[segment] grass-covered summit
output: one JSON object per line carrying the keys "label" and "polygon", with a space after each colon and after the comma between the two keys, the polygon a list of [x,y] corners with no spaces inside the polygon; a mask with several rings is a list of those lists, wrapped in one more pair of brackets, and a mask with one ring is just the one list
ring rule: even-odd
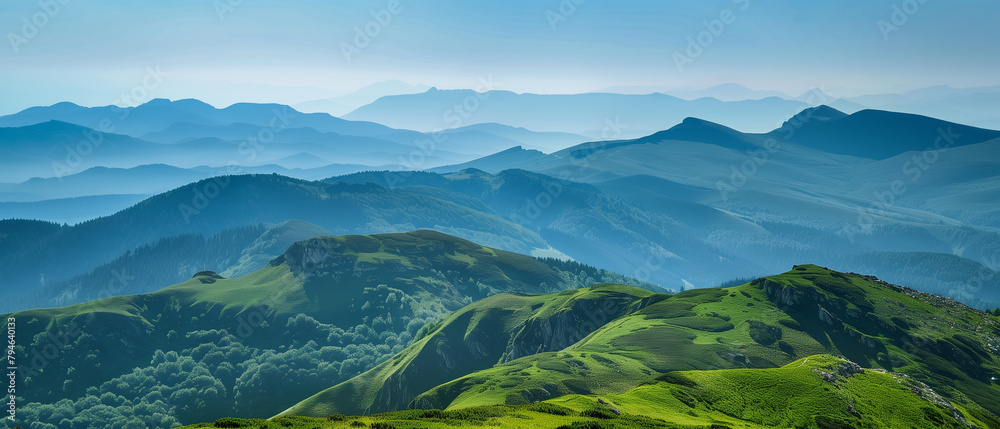
{"label": "grass-covered summit", "polygon": [[618,285],[599,285],[593,287],[546,295],[497,295],[472,304],[456,312],[440,323],[434,325],[426,336],[417,340],[403,352],[359,376],[317,394],[283,413],[321,416],[336,412],[348,414],[366,414],[399,410],[407,407],[417,394],[458,377],[526,356],[530,358],[541,352],[558,351],[570,346],[611,320],[639,309],[666,296],[631,287]]}
{"label": "grass-covered summit", "polygon": [[[386,410],[385,404],[400,404],[410,397],[407,408],[456,410],[495,404],[518,405],[572,395],[622,395],[677,371],[698,371],[745,368],[758,370],[748,380],[769,376],[765,369],[778,368],[813,355],[830,355],[849,360],[860,368],[894,373],[897,380],[912,380],[914,386],[926,384],[927,394],[961,410],[963,418],[993,427],[1000,425],[1000,389],[995,382],[1000,370],[1000,324],[996,317],[947,299],[882,282],[870,276],[840,273],[812,265],[801,265],[786,273],[760,279],[732,288],[691,290],[670,296],[634,297],[622,305],[633,310],[606,323],[570,346],[552,347],[548,336],[539,336],[519,350],[537,349],[533,355],[490,356],[493,365],[454,378],[422,392],[395,390],[395,401],[372,405],[371,396],[350,394],[352,387],[405,377],[407,365],[385,365],[308,399],[283,413],[321,416],[333,412],[362,413]],[[744,410],[712,404],[706,406],[740,419],[773,414],[768,405],[746,405]],[[462,311],[488,315],[520,306],[494,297]],[[453,317],[430,333],[448,338],[447,331],[471,333],[469,320]],[[429,341],[415,343],[389,362],[403,361],[426,354]],[[875,387],[860,386],[857,392],[875,408],[881,403]],[[438,366],[422,370],[421,375],[439,371],[452,348],[433,349]],[[558,302],[560,294],[535,299]],[[896,427],[882,422],[871,427]],[[771,385],[780,391],[780,378]],[[779,412],[789,404],[774,405]]]}
{"label": "grass-covered summit", "polygon": [[669,373],[620,394],[594,395],[573,394],[530,404],[508,405],[481,405],[449,410],[409,410],[354,417],[334,413],[324,418],[282,415],[270,421],[230,418],[189,427],[194,428],[241,427],[248,428],[279,427],[312,429],[368,427],[373,428],[422,428],[497,427],[523,429],[655,429],[812,428],[823,429],[846,428],[989,428],[992,422],[980,420],[965,408],[946,400],[925,384],[906,375],[862,368],[854,362],[830,355],[815,355],[796,360],[779,368],[676,371]]}
{"label": "grass-covered summit", "polygon": [[43,428],[126,426],[161,427],[214,419],[233,414],[254,417],[268,417],[327,387],[357,375],[389,359],[427,331],[424,326],[482,298],[502,292],[536,294],[573,289],[604,282],[627,282],[655,289],[653,285],[636,282],[619,275],[572,262],[539,259],[487,247],[435,231],[415,231],[410,233],[321,237],[298,242],[264,268],[242,277],[228,279],[213,272],[200,272],[188,281],[148,294],[108,298],[66,307],[25,311],[9,314],[17,320],[19,368],[19,415]]}

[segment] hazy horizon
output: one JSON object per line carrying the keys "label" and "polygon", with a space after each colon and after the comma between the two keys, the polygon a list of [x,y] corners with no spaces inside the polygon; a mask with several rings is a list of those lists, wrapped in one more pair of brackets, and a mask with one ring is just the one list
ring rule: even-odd
{"label": "hazy horizon", "polygon": [[973,87],[999,85],[1000,46],[991,43],[990,20],[1000,12],[1000,5],[985,1],[948,2],[891,1],[801,5],[783,1],[720,0],[695,4],[636,2],[629,6],[570,0],[545,2],[518,1],[462,7],[446,1],[415,3],[401,0],[332,5],[313,1],[291,8],[278,2],[222,0],[174,2],[169,9],[145,0],[124,5],[108,0],[65,2],[55,0],[6,5],[0,19],[7,40],[0,52],[0,70],[4,74],[0,115],[63,101],[89,106],[115,104],[139,104],[153,98],[196,98],[218,107],[240,102],[298,103],[346,94],[376,82],[395,80],[445,89],[476,88],[481,79],[492,76],[499,89],[522,93],[584,93],[628,85],[689,90],[733,82],[755,90],[777,90],[794,97],[816,87],[838,96],[892,93],[932,86]]}

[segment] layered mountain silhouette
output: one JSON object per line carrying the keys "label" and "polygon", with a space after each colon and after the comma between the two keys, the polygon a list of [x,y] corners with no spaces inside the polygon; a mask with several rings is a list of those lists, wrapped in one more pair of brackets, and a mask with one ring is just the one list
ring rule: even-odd
{"label": "layered mountain silhouette", "polygon": [[479,123],[498,123],[540,131],[556,131],[587,135],[593,138],[629,138],[647,135],[679,122],[686,117],[693,116],[728,124],[735,128],[748,131],[764,131],[774,127],[787,117],[810,106],[803,102],[772,97],[763,99],[725,102],[710,98],[687,100],[659,93],[636,95],[598,93],[563,95],[523,94],[497,90],[480,93],[470,90],[441,90],[433,88],[423,93],[383,97],[344,116],[345,119],[378,122],[394,127],[427,131]]}
{"label": "layered mountain silhouette", "polygon": [[[6,298],[0,307],[17,321],[18,382],[32,394],[18,399],[18,415],[43,427],[178,427],[409,427],[468,426],[599,428],[636,427],[992,427],[1000,424],[996,379],[1000,374],[1000,272],[1000,212],[994,203],[1000,195],[1000,132],[907,113],[867,110],[845,99],[819,106],[805,96],[790,100],[731,86],[708,90],[758,99],[679,98],[662,94],[545,95],[436,89],[375,99],[342,118],[276,104],[240,103],[220,109],[196,100],[154,100],[133,108],[83,107],[67,102],[0,117],[0,279]],[[924,100],[971,96],[940,87],[906,95]]]}
{"label": "layered mountain silhouette", "polygon": [[278,164],[271,172],[281,173],[280,169],[313,169],[332,164],[362,164],[368,166],[395,166],[401,169],[423,168],[470,159],[519,145],[552,151],[587,139],[581,136],[565,133],[541,133],[495,124],[488,124],[451,130],[446,133],[432,134],[393,128],[371,122],[343,120],[325,113],[302,113],[284,105],[240,103],[219,109],[197,100],[171,100],[155,99],[137,107],[123,108],[115,106],[84,107],[70,103],[30,108],[18,113],[0,117],[0,152],[6,154],[0,162],[2,182],[15,183],[34,177],[63,177],[94,167],[132,168],[140,165],[161,163],[184,168],[204,166],[246,169]]}

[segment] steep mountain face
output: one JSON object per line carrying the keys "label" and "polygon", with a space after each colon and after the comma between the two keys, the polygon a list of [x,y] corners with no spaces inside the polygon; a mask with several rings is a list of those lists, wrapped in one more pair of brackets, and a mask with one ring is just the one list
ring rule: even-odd
{"label": "steep mountain face", "polygon": [[[673,371],[706,370],[733,368],[775,368],[812,355],[829,354],[845,357],[860,367],[903,374],[917,383],[925,383],[945,400],[962,406],[972,418],[992,426],[1000,423],[1000,389],[994,381],[1000,372],[1000,322],[995,317],[947,299],[882,282],[874,277],[841,273],[805,264],[785,274],[762,278],[734,288],[693,290],[660,299],[606,323],[576,343],[557,351],[545,346],[545,335],[518,348],[525,351],[537,346],[538,353],[507,360],[498,360],[493,367],[472,372],[415,395],[408,407],[450,409],[498,403],[515,404],[545,400],[569,394],[620,394]],[[285,412],[315,415],[337,409],[359,409],[344,395],[331,402],[322,393]],[[395,358],[420,355],[419,342]],[[361,378],[342,384],[331,391],[365,381]],[[391,379],[393,374],[381,374],[382,379]],[[439,360],[449,359],[445,351]]]}
{"label": "steep mountain face", "polygon": [[573,289],[596,282],[626,282],[656,288],[621,276],[578,264],[538,259],[486,247],[434,231],[418,231],[409,233],[316,238],[297,243],[265,267],[246,276],[230,280],[209,271],[197,273],[191,280],[150,294],[116,297],[60,308],[24,311],[6,315],[17,320],[20,391],[18,415],[30,421],[62,427],[102,427],[108,425],[134,425],[165,427],[237,414],[264,417],[281,411],[302,398],[376,366],[429,331],[423,327],[478,299],[502,292],[539,293]]}
{"label": "steep mountain face", "polygon": [[239,260],[223,270],[219,270],[220,274],[227,278],[240,277],[262,268],[272,260],[282,254],[294,243],[316,237],[322,237],[334,235],[327,230],[317,225],[294,219],[274,226],[270,228],[258,237],[240,253]]}

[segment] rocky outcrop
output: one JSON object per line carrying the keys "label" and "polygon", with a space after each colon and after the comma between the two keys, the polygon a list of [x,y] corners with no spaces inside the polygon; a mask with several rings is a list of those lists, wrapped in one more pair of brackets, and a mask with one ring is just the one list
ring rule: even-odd
{"label": "rocky outcrop", "polygon": [[570,307],[560,310],[551,316],[530,318],[513,329],[514,332],[500,361],[508,362],[521,357],[548,351],[561,350],[581,340],[601,326],[625,313],[628,309],[617,301],[609,300],[576,300]]}
{"label": "rocky outcrop", "polygon": [[820,375],[826,382],[835,382],[849,378],[856,374],[863,374],[866,370],[856,363],[848,360],[840,363],[833,371],[829,372],[816,368],[812,370]]}
{"label": "rocky outcrop", "polygon": [[954,418],[963,424],[971,428],[973,427],[964,417],[962,413],[948,401],[935,392],[933,389],[923,382],[916,380],[904,374],[892,374],[898,381],[909,385],[913,393],[918,395],[923,399],[951,413]]}

